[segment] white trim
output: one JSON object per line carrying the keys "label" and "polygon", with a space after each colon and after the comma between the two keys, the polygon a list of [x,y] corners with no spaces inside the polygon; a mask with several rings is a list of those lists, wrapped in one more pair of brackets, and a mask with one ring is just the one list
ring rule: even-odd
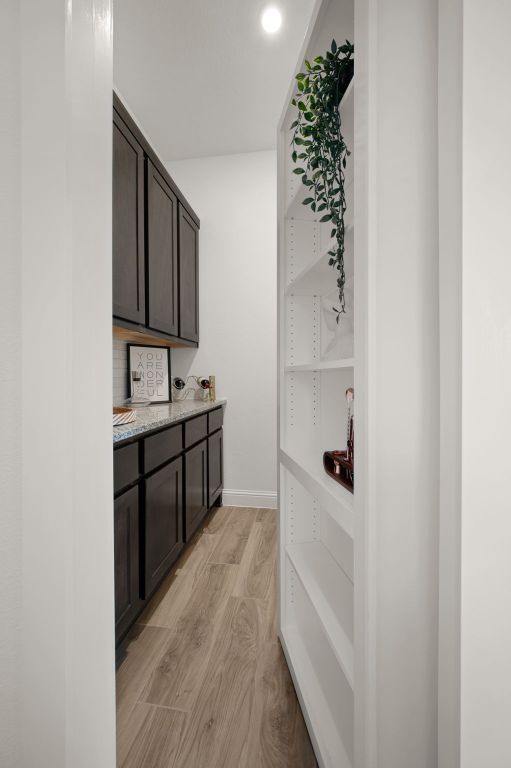
{"label": "white trim", "polygon": [[222,495],[224,506],[234,506],[247,507],[277,509],[277,492],[272,492],[256,491],[233,489],[224,489]]}

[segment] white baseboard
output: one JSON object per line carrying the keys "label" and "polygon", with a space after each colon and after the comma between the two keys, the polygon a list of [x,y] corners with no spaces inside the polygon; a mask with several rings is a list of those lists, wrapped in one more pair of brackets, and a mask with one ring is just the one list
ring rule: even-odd
{"label": "white baseboard", "polygon": [[271,493],[255,491],[242,490],[224,489],[222,493],[223,506],[234,506],[247,507],[277,509],[277,493]]}

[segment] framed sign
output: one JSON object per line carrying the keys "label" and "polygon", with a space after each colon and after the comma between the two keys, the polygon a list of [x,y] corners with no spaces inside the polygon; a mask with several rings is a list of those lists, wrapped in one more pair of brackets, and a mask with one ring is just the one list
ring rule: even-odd
{"label": "framed sign", "polygon": [[130,395],[137,397],[146,398],[155,403],[171,402],[171,376],[170,351],[167,347],[128,344],[128,382]]}

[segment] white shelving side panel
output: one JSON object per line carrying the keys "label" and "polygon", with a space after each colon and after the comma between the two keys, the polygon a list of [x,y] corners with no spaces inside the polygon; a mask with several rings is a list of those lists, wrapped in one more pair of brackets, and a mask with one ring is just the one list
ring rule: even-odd
{"label": "white shelving side panel", "polygon": [[326,474],[322,462],[322,455],[311,454],[307,456],[300,455],[296,449],[280,449],[280,459],[284,467],[308,490],[329,513],[343,530],[353,539],[355,524],[353,505],[353,495],[346,489]]}
{"label": "white shelving side panel", "polygon": [[[319,222],[325,212],[313,212],[301,202],[311,194],[293,171],[290,125],[295,118],[295,109],[289,105],[297,83],[291,83],[279,127],[278,176],[279,289],[279,544],[280,636],[320,768],[353,768],[357,687],[355,672],[356,649],[353,628],[357,588],[355,580],[355,521],[354,495],[326,474],[323,465],[323,451],[345,448],[347,410],[344,391],[354,383],[355,368],[353,323],[355,271],[354,244],[354,80],[350,83],[339,106],[343,135],[350,152],[345,173],[346,214],[345,225],[346,313],[337,318],[339,300],[335,269],[329,265],[328,251],[335,247],[331,222]],[[354,35],[354,0],[315,0],[310,24],[295,72],[303,71],[303,61],[327,52],[334,37],[339,45]]]}
{"label": "white shelving side panel", "polygon": [[[351,596],[354,580],[354,541],[335,517],[305,487],[298,479],[281,464],[280,468],[281,486],[281,503],[285,519],[281,533],[283,548],[283,556],[288,556],[287,547],[297,545],[306,545],[319,542],[327,551],[328,555],[339,570],[332,568],[327,571],[334,575],[333,582],[336,586],[340,579]],[[352,642],[351,619],[345,630]],[[335,599],[329,600],[334,609],[339,607]],[[344,620],[342,610],[338,619],[344,627]],[[331,595],[330,587],[326,586],[325,595]],[[323,582],[318,578],[318,584]]]}
{"label": "white shelving side panel", "polygon": [[349,365],[337,365],[337,361],[350,360],[354,357],[353,292],[350,283],[345,293],[346,305],[346,313],[338,316],[334,308],[338,306],[338,295],[336,291],[327,296],[293,294],[282,299],[285,323],[285,345],[281,355],[284,360],[284,367],[289,369],[305,366],[302,370],[333,370],[345,367],[354,367]]}
{"label": "white shelving side panel", "polygon": [[339,733],[335,715],[330,711],[324,695],[318,682],[316,674],[298,629],[291,625],[281,629],[280,637],[282,645],[300,703],[315,749],[316,756],[321,768],[352,768],[352,762],[347,753]]}
{"label": "white shelving side panel", "polygon": [[[312,295],[323,296],[332,293],[336,288],[336,271],[329,263],[329,252],[335,245],[335,240],[329,240],[324,249],[316,255],[311,251],[309,259],[299,271],[294,270],[285,289],[286,295]],[[345,235],[345,272],[347,281],[353,277],[353,226],[348,223]]]}
{"label": "white shelving side panel", "polygon": [[338,663],[352,690],[354,685],[353,630],[353,585],[321,541],[315,541],[287,545],[287,554],[311,602],[314,606]]}

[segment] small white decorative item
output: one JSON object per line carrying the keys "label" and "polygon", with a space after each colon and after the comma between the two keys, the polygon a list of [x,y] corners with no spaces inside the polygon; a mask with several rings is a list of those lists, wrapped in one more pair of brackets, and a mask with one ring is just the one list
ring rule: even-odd
{"label": "small white decorative item", "polygon": [[131,397],[130,401],[132,405],[152,403],[171,402],[171,397],[170,381],[171,379],[170,350],[166,347],[128,344],[128,374]]}

